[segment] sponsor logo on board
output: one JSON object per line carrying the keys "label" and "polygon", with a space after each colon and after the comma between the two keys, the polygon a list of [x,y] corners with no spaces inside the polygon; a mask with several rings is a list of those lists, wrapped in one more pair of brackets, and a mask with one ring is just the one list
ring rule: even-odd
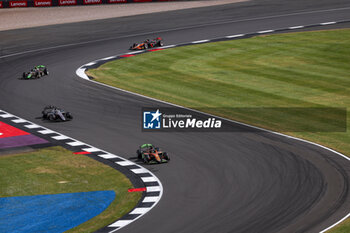
{"label": "sponsor logo on board", "polygon": [[27,1],[10,1],[9,4],[10,2],[9,6],[12,7],[27,7]]}
{"label": "sponsor logo on board", "polygon": [[84,0],[84,4],[101,4],[102,2],[102,0]]}
{"label": "sponsor logo on board", "polygon": [[45,7],[50,6],[52,5],[52,1],[50,0],[34,0],[34,6],[37,7]]}
{"label": "sponsor logo on board", "polygon": [[71,5],[77,5],[77,1],[75,0],[59,0],[59,4],[60,6]]}
{"label": "sponsor logo on board", "polygon": [[109,3],[127,3],[127,0],[109,0]]}

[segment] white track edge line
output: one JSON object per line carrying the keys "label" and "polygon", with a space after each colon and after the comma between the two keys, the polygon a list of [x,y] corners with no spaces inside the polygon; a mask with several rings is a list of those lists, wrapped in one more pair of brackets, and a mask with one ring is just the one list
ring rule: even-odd
{"label": "white track edge line", "polygon": [[298,26],[292,26],[287,29],[289,29],[293,30],[294,29],[300,29],[306,27],[302,25]]}
{"label": "white track edge line", "polygon": [[266,30],[262,31],[258,31],[257,33],[261,34],[274,32],[276,30]]}
{"label": "white track edge line", "polygon": [[226,38],[233,38],[242,37],[246,35],[244,34],[238,34],[234,35],[226,36]]}
{"label": "white track edge line", "polygon": [[208,42],[211,40],[206,39],[205,40],[201,40],[190,42],[193,44],[195,44]]}
{"label": "white track edge line", "polygon": [[319,23],[321,24],[319,25],[328,25],[335,24],[338,22],[332,21],[330,22]]}

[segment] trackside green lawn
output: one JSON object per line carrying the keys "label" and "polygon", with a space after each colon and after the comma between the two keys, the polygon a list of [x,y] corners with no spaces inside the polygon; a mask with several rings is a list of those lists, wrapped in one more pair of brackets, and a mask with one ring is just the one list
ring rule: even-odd
{"label": "trackside green lawn", "polygon": [[0,157],[0,197],[23,196],[49,194],[67,193],[96,191],[113,190],[116,194],[116,198],[106,210],[99,215],[90,220],[66,232],[93,232],[102,227],[112,222],[130,211],[137,203],[141,197],[141,193],[129,193],[128,189],[133,187],[130,181],[124,175],[112,168],[83,155],[76,155],[69,151],[61,147],[51,147],[31,152]]}
{"label": "trackside green lawn", "polygon": [[[246,112],[239,114],[232,108],[277,107],[335,107],[350,108],[350,29],[308,32],[262,36],[246,39],[181,47],[148,53],[110,62],[87,72],[97,81],[127,90],[195,109],[207,111],[217,115],[277,131],[282,131],[277,118],[269,116]],[[288,132],[288,134],[319,143],[350,156],[350,131],[342,132]],[[350,223],[346,223],[341,229],[347,229],[342,231],[335,228],[334,232],[350,232]],[[300,122],[299,129],[308,130],[307,121]],[[319,123],[320,125],[330,123],[332,118]],[[346,122],[350,122],[349,111]],[[281,115],[276,117],[285,117]]]}

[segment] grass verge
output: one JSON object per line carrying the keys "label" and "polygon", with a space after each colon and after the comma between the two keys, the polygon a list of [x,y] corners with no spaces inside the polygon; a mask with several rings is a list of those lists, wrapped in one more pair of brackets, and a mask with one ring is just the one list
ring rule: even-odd
{"label": "grass verge", "polygon": [[84,155],[74,155],[72,152],[61,147],[51,147],[32,152],[20,154],[4,156],[0,156],[0,197],[22,196],[51,194],[111,190],[116,193],[116,198],[106,210],[99,215],[88,221],[66,232],[93,232],[129,212],[137,203],[141,197],[141,193],[129,193],[128,189],[133,187],[130,181],[123,174],[108,166],[98,162]]}
{"label": "grass verge", "polygon": [[[261,36],[248,39],[205,44],[182,47],[143,54],[107,63],[96,69],[89,70],[88,74],[100,82],[130,91],[195,109],[206,111],[213,114],[276,131],[283,132],[279,119],[286,119],[285,114],[258,114],[247,111],[237,114],[236,108],[276,108],[285,107],[290,108],[337,107],[350,109],[350,29],[308,32]],[[325,145],[349,156],[350,152],[350,132],[346,130],[323,132],[311,132],[307,130],[308,122],[304,120],[296,122],[301,132],[288,132],[289,135],[299,137]],[[339,228],[335,228],[330,232],[343,232],[340,228],[350,232],[350,224],[348,220]],[[333,121],[330,113],[321,123],[325,125]],[[345,122],[349,124],[350,118],[346,117]]]}

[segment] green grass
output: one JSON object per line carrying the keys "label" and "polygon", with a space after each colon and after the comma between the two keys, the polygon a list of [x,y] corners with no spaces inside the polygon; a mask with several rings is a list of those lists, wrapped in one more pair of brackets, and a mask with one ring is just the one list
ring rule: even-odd
{"label": "green grass", "polygon": [[32,152],[5,156],[0,156],[0,197],[23,196],[49,194],[112,190],[116,193],[116,198],[106,210],[99,215],[90,220],[66,232],[92,232],[114,221],[130,211],[137,203],[141,197],[141,193],[129,193],[128,189],[133,187],[130,181],[124,175],[112,168],[83,155],[75,155],[71,152],[61,147],[51,147]]}
{"label": "green grass", "polygon": [[349,233],[350,231],[350,218],[347,218],[347,219],[338,225],[334,228],[326,232],[331,233]]}
{"label": "green grass", "polygon": [[[182,47],[149,53],[107,63],[96,69],[87,72],[98,81],[127,90],[195,109],[202,110],[228,118],[277,131],[286,131],[279,119],[297,120],[297,126],[305,132],[288,132],[288,134],[319,143],[350,156],[350,131],[339,130],[334,132],[308,132],[310,118],[303,120],[293,115],[263,113],[259,114],[255,111],[250,111],[237,112],[237,108],[243,108],[309,107],[331,107],[350,108],[350,29],[337,30],[308,32],[262,36],[247,39],[197,45]],[[312,126],[321,127],[330,124],[335,116],[331,112]],[[350,225],[348,221],[343,227],[350,233]],[[350,123],[350,117],[346,117],[346,123]]]}

